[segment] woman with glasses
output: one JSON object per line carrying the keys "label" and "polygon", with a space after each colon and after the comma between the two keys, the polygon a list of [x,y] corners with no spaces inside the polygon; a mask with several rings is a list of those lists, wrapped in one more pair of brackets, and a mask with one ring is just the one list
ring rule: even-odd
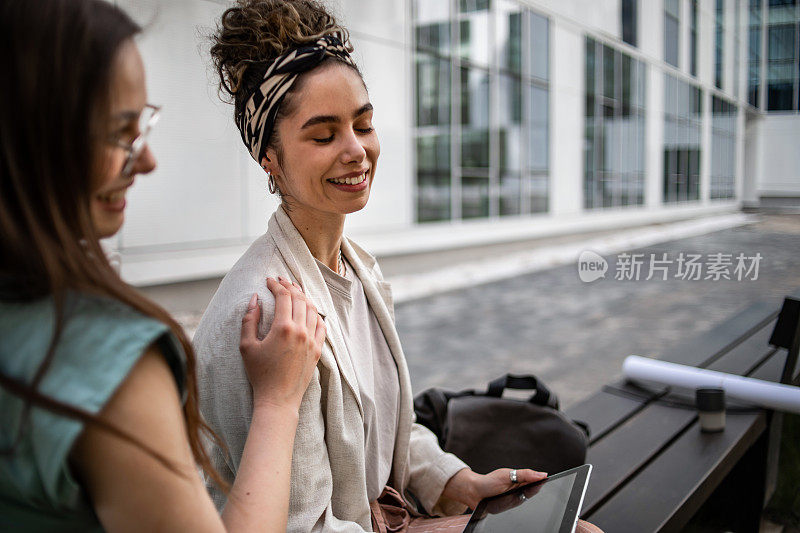
{"label": "woman with glasses", "polygon": [[266,280],[274,304],[275,328],[262,341],[255,330],[262,310],[254,294],[238,316],[240,357],[253,400],[252,422],[241,459],[240,475],[228,492],[228,505],[220,518],[196,469],[201,466],[211,479],[220,479],[204,450],[202,435],[215,439],[199,415],[194,353],[185,333],[165,311],[124,283],[105,258],[98,239],[116,234],[123,222],[127,192],[137,177],[151,172],[157,164],[147,145],[147,136],[158,119],[158,108],[148,104],[142,61],[133,39],[140,29],[123,12],[104,0],[5,0],[0,3],[0,33],[12,46],[0,56],[4,80],[0,101],[0,531],[168,531],[285,531],[289,496],[289,470],[300,401],[318,360],[326,328],[314,307],[291,283]]}

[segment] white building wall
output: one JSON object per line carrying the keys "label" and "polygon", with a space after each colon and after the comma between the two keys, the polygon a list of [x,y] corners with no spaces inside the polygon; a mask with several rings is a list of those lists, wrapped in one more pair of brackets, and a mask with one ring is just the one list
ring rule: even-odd
{"label": "white building wall", "polygon": [[764,141],[761,147],[762,153],[758,184],[758,194],[762,197],[800,197],[800,117],[795,112],[785,114],[771,114],[764,117],[759,125]]}
{"label": "white building wall", "polygon": [[[735,209],[738,201],[708,202],[707,191],[699,203],[662,205],[664,71],[686,76],[663,61],[664,0],[641,0],[639,4],[638,48],[621,43],[619,0],[527,0],[522,2],[550,19],[550,213],[527,217],[449,222],[420,225],[414,223],[413,48],[409,1],[393,0],[331,0],[335,10],[349,30],[375,107],[375,124],[383,147],[376,182],[368,208],[348,218],[347,231],[378,255],[395,254],[657,222]],[[139,177],[140,183],[131,191],[126,226],[113,243],[123,254],[123,276],[134,284],[148,284],[214,276],[224,273],[255,237],[264,231],[267,219],[277,204],[267,193],[263,172],[245,151],[232,120],[232,107],[218,101],[215,74],[209,66],[207,36],[227,3],[208,0],[118,0],[119,4],[148,26],[139,43],[147,67],[150,101],[164,105],[163,117],[153,135],[151,145],[160,165],[152,175]],[[646,155],[645,205],[586,212],[583,208],[584,40],[587,34],[647,62]],[[699,76],[708,105],[713,87],[714,0],[700,1]],[[705,134],[703,148],[702,187],[708,189],[710,137]],[[768,130],[797,136],[797,127],[770,121]],[[681,64],[688,70],[688,31],[682,29]],[[777,188],[788,182],[776,171],[771,178]],[[689,25],[689,12],[683,7],[682,27]],[[800,167],[794,158],[782,171]],[[733,60],[733,52],[727,52],[726,61]],[[783,158],[767,157],[774,164]]]}

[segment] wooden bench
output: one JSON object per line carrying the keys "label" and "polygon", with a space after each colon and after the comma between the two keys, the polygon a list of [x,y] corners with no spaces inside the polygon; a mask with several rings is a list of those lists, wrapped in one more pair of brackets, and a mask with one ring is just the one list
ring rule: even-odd
{"label": "wooden bench", "polygon": [[[700,432],[696,409],[675,406],[676,392],[690,404],[694,392],[649,387],[647,391],[624,381],[618,381],[566,411],[569,417],[589,423],[592,433],[587,460],[594,468],[583,506],[582,518],[596,524],[608,533],[627,532],[639,533],[683,530],[710,497],[723,493],[729,499],[724,513],[724,530],[757,531],[764,502],[777,471],[777,446],[780,435],[780,415],[760,409],[744,409],[728,413],[725,432],[709,434]],[[797,384],[799,292],[785,300],[781,309],[774,303],[757,304],[737,314],[704,334],[681,344],[666,354],[663,360],[777,382]]]}

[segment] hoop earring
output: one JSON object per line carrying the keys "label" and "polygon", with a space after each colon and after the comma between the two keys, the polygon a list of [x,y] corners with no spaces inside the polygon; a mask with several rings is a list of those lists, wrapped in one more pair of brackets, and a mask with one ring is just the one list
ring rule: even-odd
{"label": "hoop earring", "polygon": [[278,190],[275,180],[272,174],[268,170],[267,174],[268,182],[268,189],[270,193],[271,194],[275,194]]}

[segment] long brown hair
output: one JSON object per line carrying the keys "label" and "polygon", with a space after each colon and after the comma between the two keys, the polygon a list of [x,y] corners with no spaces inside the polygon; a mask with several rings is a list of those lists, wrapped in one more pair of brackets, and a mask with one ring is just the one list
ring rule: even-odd
{"label": "long brown hair", "polygon": [[65,296],[72,291],[116,299],[145,315],[167,324],[182,346],[187,360],[185,416],[191,448],[196,462],[217,482],[226,487],[212,466],[203,444],[203,435],[218,441],[199,415],[195,357],[190,341],[180,326],[163,309],[124,283],[107,261],[90,218],[90,198],[97,185],[100,155],[106,135],[109,112],[112,68],[121,46],[140,32],[140,27],[118,8],[102,0],[3,0],[0,4],[0,33],[12,48],[0,55],[0,68],[7,81],[0,85],[0,296],[1,300],[28,301],[48,296],[54,299],[55,326],[51,344],[32,382],[24,383],[0,373],[0,386],[25,400],[27,408],[40,407],[105,429],[140,446],[173,471],[178,469],[162,454],[91,413],[43,395],[37,389],[54,356],[65,321]]}

